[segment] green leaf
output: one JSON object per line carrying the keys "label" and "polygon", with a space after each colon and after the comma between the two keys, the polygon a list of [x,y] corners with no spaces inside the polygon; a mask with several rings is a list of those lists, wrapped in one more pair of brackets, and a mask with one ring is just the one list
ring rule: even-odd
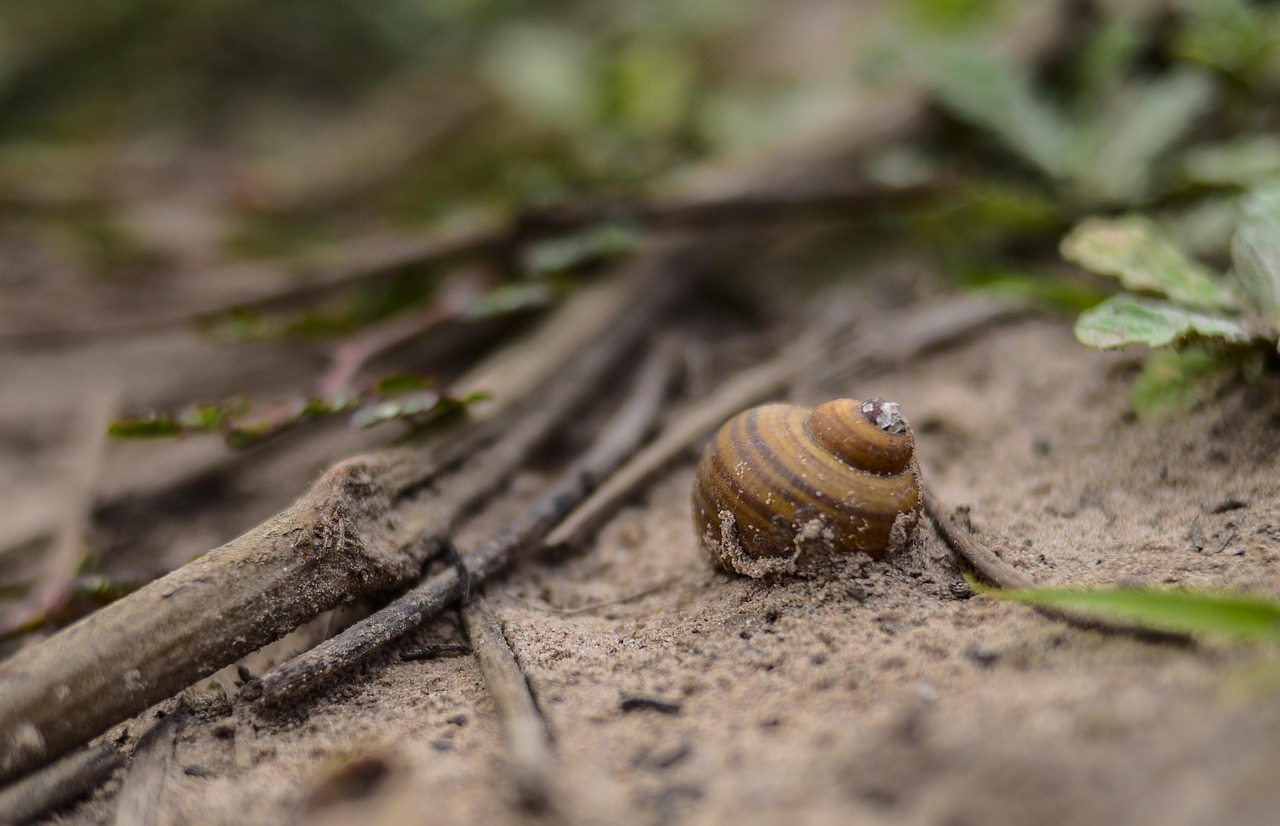
{"label": "green leaf", "polygon": [[440,417],[464,411],[469,405],[487,399],[488,395],[484,393],[473,393],[460,398],[444,395],[436,391],[426,391],[368,405],[357,410],[352,415],[351,422],[353,426],[368,427],[388,421],[398,419],[421,420],[428,417],[433,421]]}
{"label": "green leaf", "polygon": [[1106,297],[1093,287],[1041,272],[1030,272],[1022,270],[986,267],[966,272],[964,278],[970,286],[982,292],[1014,299],[1025,299],[1077,314],[1096,305]]}
{"label": "green leaf", "polygon": [[1173,413],[1190,412],[1207,402],[1231,375],[1237,366],[1237,360],[1206,347],[1193,346],[1181,351],[1157,351],[1149,354],[1131,390],[1131,402],[1136,413],[1146,419]]}
{"label": "green leaf", "polygon": [[1180,343],[1198,338],[1215,338],[1234,343],[1248,342],[1253,336],[1246,328],[1233,319],[1183,309],[1161,301],[1140,299],[1125,295],[1117,295],[1080,315],[1075,326],[1075,335],[1082,344],[1099,349],[1113,349],[1140,344],[1155,348]]}
{"label": "green leaf", "polygon": [[611,123],[639,135],[660,136],[674,132],[688,113],[697,90],[698,73],[689,53],[652,37],[629,44],[614,55],[605,78],[607,111]]}
{"label": "green leaf", "polygon": [[1278,40],[1274,23],[1275,19],[1249,0],[1182,0],[1182,26],[1176,34],[1171,45],[1175,54],[1183,59],[1200,63],[1231,74],[1247,82],[1260,82],[1268,70],[1268,63],[1275,57]]}
{"label": "green leaf", "polygon": [[545,122],[575,128],[588,127],[599,115],[595,90],[597,59],[590,41],[567,27],[536,23],[513,23],[493,34],[480,63],[485,77],[508,101]]}
{"label": "green leaf", "polygon": [[471,320],[478,320],[508,316],[544,308],[554,302],[554,292],[550,285],[543,283],[533,284],[510,284],[494,287],[469,303],[462,317]]}
{"label": "green leaf", "polygon": [[125,419],[111,423],[105,431],[112,439],[171,439],[177,435],[182,435],[182,423],[170,416],[153,416],[148,419]]}
{"label": "green leaf", "polygon": [[1119,202],[1138,200],[1147,194],[1154,161],[1175,142],[1184,136],[1192,125],[1208,111],[1214,100],[1215,88],[1208,76],[1199,71],[1185,69],[1164,75],[1142,86],[1132,85],[1111,97],[1105,114],[1088,128],[1091,148],[1072,171],[1081,189],[1093,197],[1104,201]]}
{"label": "green leaf", "polygon": [[1191,182],[1214,186],[1232,186],[1249,187],[1266,178],[1280,175],[1280,137],[1270,134],[1258,134],[1240,137],[1224,143],[1203,146],[1187,150],[1183,156],[1181,167],[1183,176]]}
{"label": "green leaf", "polygon": [[1235,278],[1247,300],[1249,309],[1267,325],[1272,338],[1280,334],[1280,185],[1272,185],[1252,192],[1242,204],[1243,219],[1232,241],[1232,255]]}
{"label": "green leaf", "polygon": [[1068,147],[1075,133],[1072,127],[1033,87],[1030,75],[1026,69],[997,59],[990,52],[975,44],[957,44],[940,47],[926,60],[925,79],[940,102],[958,116],[993,133],[1009,147],[1052,177],[1062,177]]}
{"label": "green leaf", "polygon": [[[1158,216],[1153,216],[1158,222],[1163,237],[1178,238],[1178,247],[1190,256],[1219,256],[1228,250],[1239,221],[1239,206],[1237,198],[1223,195],[1203,198],[1162,211]],[[1230,283],[1229,275],[1225,280]]]}
{"label": "green leaf", "polygon": [[632,254],[639,248],[642,238],[637,228],[622,223],[606,222],[572,233],[540,241],[530,246],[523,255],[522,266],[527,275],[538,277],[570,271],[586,266]]}
{"label": "green leaf", "polygon": [[381,398],[390,398],[428,390],[432,383],[424,377],[413,374],[396,374],[381,378],[375,383],[374,393]]}
{"label": "green leaf", "polygon": [[424,391],[392,400],[388,400],[364,406],[352,414],[351,421],[353,426],[365,428],[391,420],[416,416],[433,411],[441,400],[441,394],[435,391]]}
{"label": "green leaf", "polygon": [[914,28],[921,29],[930,28],[949,33],[991,24],[1011,5],[1009,0],[901,0],[897,10]]}
{"label": "green leaf", "polygon": [[1087,34],[1078,56],[1071,63],[1074,84],[1077,89],[1075,109],[1089,119],[1103,110],[1130,66],[1140,55],[1150,38],[1150,22],[1130,14],[1120,13],[1100,16],[1092,31]]}
{"label": "green leaf", "polygon": [[1118,278],[1128,290],[1159,292],[1178,304],[1197,309],[1218,310],[1232,308],[1234,303],[1227,287],[1215,273],[1187,256],[1173,243],[1162,236],[1155,224],[1140,215],[1115,219],[1090,218],[1078,225],[1061,243],[1061,253],[1067,259],[1090,271]]}
{"label": "green leaf", "polygon": [[146,439],[171,438],[183,434],[183,428],[180,422],[172,417],[164,416],[156,416],[151,418],[134,420],[123,420],[112,422],[108,428],[108,435],[112,438],[125,440],[132,439]]}
{"label": "green leaf", "polygon": [[1139,624],[1153,629],[1193,634],[1223,636],[1239,640],[1280,640],[1280,605],[1273,601],[1225,593],[1187,592],[1131,588],[1101,589],[1063,589],[1046,588],[1017,591],[984,590],[982,595],[1033,605],[1084,612]]}
{"label": "green leaf", "polygon": [[248,412],[250,404],[247,398],[239,398],[223,403],[196,404],[181,415],[181,424],[184,429],[189,431],[216,432],[228,426],[232,420],[243,416]]}

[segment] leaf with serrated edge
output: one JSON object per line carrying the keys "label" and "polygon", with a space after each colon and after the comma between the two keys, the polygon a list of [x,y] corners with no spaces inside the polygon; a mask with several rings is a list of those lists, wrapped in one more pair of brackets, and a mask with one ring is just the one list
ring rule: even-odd
{"label": "leaf with serrated edge", "polygon": [[1245,327],[1233,319],[1183,309],[1161,301],[1140,299],[1120,294],[1081,314],[1075,326],[1075,335],[1082,344],[1099,349],[1113,349],[1136,345],[1159,347],[1200,338],[1216,338],[1235,343],[1247,342],[1253,337]]}
{"label": "leaf with serrated edge", "polygon": [[1194,309],[1217,310],[1233,308],[1234,302],[1227,287],[1212,271],[1185,255],[1174,243],[1163,237],[1155,224],[1139,215],[1115,219],[1087,218],[1062,240],[1061,253],[1065,258],[1092,272],[1118,278],[1127,289],[1160,293],[1177,303]]}
{"label": "leaf with serrated edge", "polygon": [[1244,640],[1280,640],[1280,605],[1273,601],[1226,593],[1203,593],[1134,588],[1100,589],[1060,589],[1046,588],[1017,591],[982,590],[983,595],[1046,607],[1082,611],[1140,624],[1153,629],[1195,634],[1224,636]]}
{"label": "leaf with serrated edge", "polygon": [[1248,303],[1248,309],[1266,325],[1272,338],[1280,334],[1280,185],[1272,185],[1252,192],[1242,203],[1242,220],[1232,241],[1232,255],[1235,277]]}

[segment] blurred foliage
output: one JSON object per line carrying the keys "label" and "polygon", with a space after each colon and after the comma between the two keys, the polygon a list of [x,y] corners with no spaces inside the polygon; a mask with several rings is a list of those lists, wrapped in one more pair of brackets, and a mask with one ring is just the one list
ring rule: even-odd
{"label": "blurred foliage", "polygon": [[[1247,353],[1280,330],[1273,221],[1262,217],[1258,200],[1280,173],[1280,7],[1250,0],[1028,4],[1005,0],[908,0],[884,4],[877,16],[829,4],[750,0],[551,0],[444,0],[440,2],[317,0],[257,4],[234,0],[106,0],[90,4],[50,1],[0,5],[0,199],[13,233],[62,245],[66,256],[111,279],[205,270],[211,257],[323,265],[354,236],[410,234],[514,222],[524,209],[585,196],[651,198],[677,192],[688,173],[730,154],[760,150],[838,119],[870,91],[901,86],[926,89],[940,116],[928,131],[867,155],[863,172],[881,183],[946,182],[946,197],[877,218],[875,243],[906,242],[931,252],[957,283],[1079,312],[1081,339],[1096,346],[1197,347],[1184,360],[1162,357],[1143,372],[1143,399],[1168,375],[1169,398],[1191,399],[1213,356],[1228,373],[1247,372],[1266,360]],[[521,312],[555,299],[562,279],[635,248],[636,230],[602,218],[572,235],[519,239],[490,303],[492,312]],[[237,335],[343,335],[431,303],[440,271],[421,268],[346,292],[336,303],[276,318],[241,312],[218,326]],[[1062,36],[1045,59],[1014,58],[1005,29],[1010,19],[1054,9]],[[1066,235],[1065,253],[1082,269],[1067,273],[1053,255]],[[1100,303],[1115,286],[1084,271],[1118,279],[1126,294]]]}
{"label": "blurred foliage", "polygon": [[[1280,114],[1280,8],[1246,0],[1185,0],[1160,7],[1121,3],[1072,8],[1074,35],[1055,58],[1040,66],[1010,59],[986,39],[1004,11],[992,3],[908,3],[892,18],[863,64],[864,75],[881,83],[909,79],[926,87],[946,119],[941,144],[928,149],[974,180],[958,204],[980,192],[1004,192],[999,211],[953,206],[941,233],[929,222],[920,225],[926,239],[939,247],[950,270],[964,281],[1067,306],[1075,299],[1086,304],[1075,329],[1082,343],[1104,349],[1140,344],[1156,349],[1132,390],[1135,409],[1144,414],[1190,409],[1206,401],[1232,376],[1256,377],[1277,363],[1274,349],[1280,336],[1280,148],[1273,131]],[[1065,234],[1061,255],[1090,273],[1117,279],[1125,292],[1107,299],[1102,287],[1064,292],[1049,285],[1068,285],[1055,268],[1027,263],[1027,251],[1049,247],[1050,236]],[[1018,206],[1035,203],[1034,214]]]}
{"label": "blurred foliage", "polygon": [[397,375],[383,378],[367,389],[293,400],[257,415],[251,415],[251,403],[239,397],[225,402],[195,404],[176,415],[153,412],[144,418],[120,420],[110,424],[109,436],[124,440],[163,439],[210,433],[221,434],[231,448],[247,448],[295,427],[322,418],[349,413],[352,426],[368,427],[392,420],[405,420],[418,427],[465,411],[468,405],[486,398],[480,394],[457,399],[431,388],[429,381],[422,377]]}
{"label": "blurred foliage", "polygon": [[[373,5],[346,0],[288,1],[266,4],[211,0],[174,4],[142,0],[109,0],[87,6],[54,0],[36,4],[6,4],[0,12],[0,149],[52,145],[71,153],[119,141],[119,148],[163,155],[195,149],[232,155],[239,162],[232,200],[254,215],[331,205],[323,198],[299,201],[320,185],[296,179],[348,177],[334,185],[372,195],[383,219],[420,220],[475,204],[503,207],[601,185],[643,188],[649,178],[717,150],[711,92],[747,99],[762,85],[721,59],[725,41],[753,22],[759,2],[728,0],[590,3],[475,0],[423,3],[401,0]],[[363,155],[385,144],[397,161],[360,180]]]}

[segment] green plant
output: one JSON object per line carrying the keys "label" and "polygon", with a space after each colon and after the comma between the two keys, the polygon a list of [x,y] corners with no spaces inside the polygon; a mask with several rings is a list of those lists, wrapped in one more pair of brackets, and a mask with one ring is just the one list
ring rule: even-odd
{"label": "green plant", "polygon": [[1280,641],[1280,604],[1273,600],[1229,593],[1177,591],[1141,588],[1042,588],[1023,590],[1006,590],[990,589],[971,583],[980,595],[1047,608],[1079,612],[1131,623],[1153,630],[1205,636],[1215,636],[1244,641]]}
{"label": "green plant", "polygon": [[1238,223],[1230,244],[1231,269],[1222,273],[1196,260],[1154,221],[1138,214],[1115,218],[1086,218],[1061,243],[1062,256],[1087,270],[1118,279],[1124,290],[1081,314],[1074,331],[1082,344],[1104,350],[1141,345],[1173,352],[1153,354],[1134,389],[1134,404],[1141,414],[1196,406],[1232,370],[1258,370],[1268,350],[1280,344],[1280,185],[1272,181],[1246,193],[1240,202]]}
{"label": "green plant", "polygon": [[1100,18],[1056,86],[1038,77],[1034,69],[1000,57],[986,43],[948,31],[940,33],[902,23],[891,59],[928,86],[937,104],[965,124],[990,137],[1050,183],[1065,205],[1131,204],[1145,201],[1168,188],[1168,176],[1158,162],[1218,103],[1219,85],[1204,68],[1186,63],[1169,65],[1155,74],[1143,66],[1143,52],[1155,38],[1151,22],[1120,15]]}

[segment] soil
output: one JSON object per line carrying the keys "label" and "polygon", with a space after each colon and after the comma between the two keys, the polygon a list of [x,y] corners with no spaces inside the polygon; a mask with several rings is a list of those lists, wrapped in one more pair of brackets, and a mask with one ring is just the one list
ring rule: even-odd
{"label": "soil", "polygon": [[[551,809],[528,813],[513,802],[498,722],[473,656],[401,661],[400,652],[464,641],[456,619],[446,618],[282,710],[266,711],[235,698],[231,671],[161,706],[175,741],[148,810],[156,823],[812,823],[1273,824],[1280,804],[1280,673],[1273,648],[1212,642],[1160,643],[1068,627],[1018,606],[971,595],[950,553],[927,524],[909,550],[881,562],[856,555],[774,582],[731,576],[712,567],[692,528],[690,496],[696,456],[690,454],[574,553],[528,561],[484,589],[553,732],[556,767]],[[1044,583],[1091,585],[1119,583],[1280,593],[1280,378],[1229,388],[1201,411],[1157,421],[1135,419],[1126,399],[1140,356],[1091,352],[1075,343],[1066,319],[1027,315],[856,386],[801,377],[790,398],[805,405],[838,396],[897,400],[913,426],[925,482],[947,506],[966,508],[974,530],[1009,562]],[[0,485],[11,530],[57,516],[59,492],[84,456],[74,444],[76,399],[88,379],[121,387],[129,407],[234,388],[267,393],[284,365],[315,366],[313,349],[213,349],[183,332],[131,338],[126,361],[120,344],[4,351]],[[231,537],[288,503],[326,463],[387,437],[323,427],[233,460],[213,441],[109,446],[101,486],[115,492],[91,537],[108,570],[179,563]],[[498,531],[555,476],[551,461],[514,478],[510,491],[458,537],[464,549]],[[88,799],[47,822],[82,824],[112,823],[130,770],[122,769]],[[128,750],[158,723],[155,709],[112,734]],[[209,472],[157,499],[155,491],[192,462],[208,462]],[[150,358],[170,366],[200,361],[199,375],[123,368]],[[305,643],[296,638],[246,661],[254,673]],[[887,336],[913,298],[873,314]],[[712,358],[720,378],[742,352]],[[765,351],[769,343],[738,336],[732,346]],[[884,285],[872,280],[846,300],[863,300]],[[7,572],[23,554],[0,555]]]}

